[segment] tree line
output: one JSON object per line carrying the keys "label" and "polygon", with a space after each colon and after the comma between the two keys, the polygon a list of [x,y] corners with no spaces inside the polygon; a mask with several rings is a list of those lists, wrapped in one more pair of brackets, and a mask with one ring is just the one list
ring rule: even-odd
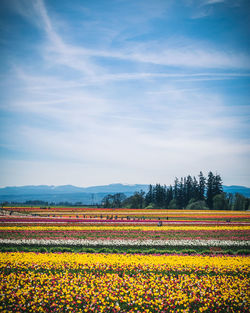
{"label": "tree line", "polygon": [[149,185],[149,189],[147,193],[143,191],[135,192],[133,196],[127,197],[122,193],[110,194],[104,197],[102,202],[102,206],[107,208],[142,208],[155,209],[159,208],[164,209],[200,209],[229,210],[246,210],[250,209],[250,199],[238,193],[235,194],[223,192],[222,180],[219,174],[214,174],[210,171],[206,178],[201,171],[197,178],[189,175],[186,177],[176,178],[173,185],[168,186],[159,184],[153,185]]}

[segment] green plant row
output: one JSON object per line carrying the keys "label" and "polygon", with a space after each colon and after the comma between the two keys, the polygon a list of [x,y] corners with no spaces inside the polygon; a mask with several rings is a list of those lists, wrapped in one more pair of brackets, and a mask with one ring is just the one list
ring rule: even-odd
{"label": "green plant row", "polygon": [[178,247],[170,247],[166,248],[160,246],[151,248],[147,246],[136,247],[126,246],[107,247],[99,246],[88,247],[82,246],[53,246],[29,245],[14,245],[0,244],[0,252],[40,252],[44,253],[49,252],[61,252],[84,253],[117,253],[140,254],[202,254],[206,255],[215,254],[245,255],[250,255],[250,248],[239,249],[239,247],[222,247],[219,249],[208,248],[202,247],[196,247],[188,248],[180,246]]}

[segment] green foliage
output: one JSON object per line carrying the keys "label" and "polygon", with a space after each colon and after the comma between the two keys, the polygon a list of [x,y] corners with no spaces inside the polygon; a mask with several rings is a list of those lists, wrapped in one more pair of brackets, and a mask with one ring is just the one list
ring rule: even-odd
{"label": "green foliage", "polygon": [[133,196],[130,197],[125,199],[122,204],[123,207],[132,208],[138,208],[140,209],[144,207],[144,196],[145,192],[143,191],[139,191],[141,192],[135,192]]}
{"label": "green foliage", "polygon": [[223,193],[222,182],[220,175],[214,175],[211,171],[208,173],[207,186],[207,195],[206,200],[207,204],[210,209],[213,209],[213,199],[215,196],[220,194]]}
{"label": "green foliage", "polygon": [[108,208],[118,208],[122,207],[122,204],[126,197],[123,193],[117,193],[113,195],[111,194],[110,194],[104,197],[103,202],[102,200],[103,206],[103,207]]}
{"label": "green foliage", "polygon": [[119,193],[112,195],[108,195],[102,200],[103,207],[112,208],[118,208],[122,207],[131,208],[164,209],[185,209],[198,210],[202,209],[241,210],[246,210],[250,209],[250,199],[238,194],[234,196],[231,194],[227,194],[223,192],[222,184],[222,180],[219,174],[214,175],[210,170],[206,179],[201,171],[197,179],[189,175],[186,177],[176,178],[173,187],[164,185],[157,184],[154,186],[149,184],[149,189],[146,194],[142,191],[136,192],[131,196],[127,198],[124,194]]}
{"label": "green foliage", "polygon": [[189,249],[185,250],[182,250],[183,255],[184,254],[187,254],[192,255],[190,254],[195,254],[198,252],[194,249]]}
{"label": "green foliage", "polygon": [[237,254],[240,255],[249,255],[250,253],[248,249],[239,249],[241,250],[237,250]]}
{"label": "green foliage", "polygon": [[153,248],[149,249],[144,252],[148,254],[153,254],[157,253],[157,249]]}
{"label": "green foliage", "polygon": [[155,209],[156,209],[156,205],[155,207],[154,203],[150,203],[149,205],[144,208],[146,209],[150,209],[148,210]]}
{"label": "green foliage", "polygon": [[149,190],[145,197],[145,206],[148,206],[153,203],[154,199],[153,198],[153,187],[150,183],[149,188]]}
{"label": "green foliage", "polygon": [[205,200],[205,193],[206,183],[206,179],[203,174],[204,173],[200,172],[199,177],[198,193],[198,199],[201,200]]}
{"label": "green foliage", "polygon": [[95,249],[91,248],[85,248],[84,251],[88,253],[95,253]]}
{"label": "green foliage", "polygon": [[250,208],[250,199],[245,197],[242,195],[238,193],[236,193],[235,196],[234,207],[233,205],[234,210],[249,210]]}
{"label": "green foliage", "polygon": [[207,210],[208,208],[205,201],[199,200],[200,201],[196,201],[189,203],[187,207],[185,208],[188,210]]}
{"label": "green foliage", "polygon": [[224,193],[220,193],[222,194],[217,194],[217,195],[213,197],[213,209],[218,210],[227,210],[229,207],[228,199],[226,198],[226,194]]}
{"label": "green foliage", "polygon": [[20,251],[27,252],[31,252],[29,251],[44,253],[51,252],[55,252],[57,253],[62,252],[77,253],[81,252],[86,253],[121,253],[136,254],[140,253],[145,254],[213,254],[217,253],[221,254],[244,255],[250,255],[250,248],[240,248],[236,246],[225,247],[221,247],[220,251],[214,251],[202,246],[195,246],[190,248],[185,246],[168,246],[167,248],[163,246],[142,246],[138,247],[128,246],[118,246],[114,247],[108,246],[100,247],[94,246],[90,247],[84,246],[47,246],[46,247],[37,245],[0,245],[0,252],[16,252]]}
{"label": "green foliage", "polygon": [[49,251],[45,248],[47,247],[41,247],[39,250],[39,252],[46,253]]}
{"label": "green foliage", "polygon": [[171,201],[168,207],[170,209],[178,209],[179,208],[177,202],[177,201],[178,200],[175,199],[171,200]]}

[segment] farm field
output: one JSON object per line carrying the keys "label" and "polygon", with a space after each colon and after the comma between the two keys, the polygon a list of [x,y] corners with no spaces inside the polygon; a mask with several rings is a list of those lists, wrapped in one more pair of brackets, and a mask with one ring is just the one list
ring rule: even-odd
{"label": "farm field", "polygon": [[[1,245],[45,245],[89,247],[100,247],[119,248],[128,246],[140,248],[162,248],[182,247],[195,248],[200,246],[209,248],[214,247],[241,248],[248,249],[250,237],[250,213],[235,211],[206,211],[160,210],[84,208],[52,208],[16,207],[14,212],[19,215],[13,214],[13,208],[5,208],[5,215],[0,216],[0,239]],[[51,213],[44,216],[44,211]]]}
{"label": "farm field", "polygon": [[44,215],[44,208],[6,209],[0,217],[0,251],[0,312],[160,312],[249,312],[250,307],[249,288],[249,279],[250,259],[249,254],[250,232],[250,212],[218,211],[183,211],[81,208],[71,208],[50,208],[50,214]]}
{"label": "farm field", "polygon": [[48,253],[40,254],[28,252],[29,253],[1,253],[0,268],[1,291],[0,306],[1,312],[139,312],[249,312],[249,282],[248,278],[249,270],[249,261],[248,257],[210,256],[143,255],[119,254],[102,254]]}
{"label": "farm field", "polygon": [[64,207],[4,207],[4,211],[8,213],[12,211],[25,215],[31,216],[29,215],[47,217],[80,218],[91,218],[107,220],[118,218],[123,220],[128,218],[140,220],[147,219],[151,220],[157,218],[173,220],[195,220],[202,221],[200,220],[222,221],[226,219],[232,219],[235,221],[240,221],[249,220],[250,215],[249,212],[235,211],[227,211],[205,210],[200,211],[188,210],[182,210],[150,209],[133,209],[121,208],[117,209],[101,208]]}

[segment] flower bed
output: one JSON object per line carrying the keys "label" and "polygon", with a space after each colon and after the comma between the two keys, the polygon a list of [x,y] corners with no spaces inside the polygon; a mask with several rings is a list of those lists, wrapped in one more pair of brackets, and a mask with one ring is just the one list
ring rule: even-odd
{"label": "flower bed", "polygon": [[154,219],[159,217],[161,218],[193,220],[216,220],[218,221],[228,219],[241,220],[245,220],[250,218],[250,213],[246,211],[245,212],[233,211],[224,211],[204,210],[200,211],[188,210],[182,210],[150,209],[152,210],[144,209],[128,209],[118,208],[114,209],[102,208],[86,208],[74,207],[70,208],[56,207],[47,208],[29,207],[5,207],[4,209],[7,214],[11,211],[21,213],[28,215],[30,214],[42,216],[48,216],[63,217],[67,218],[69,217],[74,218],[78,217],[83,218],[95,218],[93,217],[99,218],[108,219],[112,217],[125,218],[128,216],[131,218],[139,218]]}
{"label": "flower bed", "polygon": [[[6,216],[4,217],[0,217],[0,224],[12,223],[30,223],[34,224],[35,223],[39,223],[43,224],[45,223],[49,224],[54,223],[54,224],[61,223],[59,224],[66,223],[89,224],[122,224],[126,225],[131,224],[147,225],[152,224],[156,224],[159,222],[159,218],[157,219],[128,219],[130,220],[124,219],[100,219],[98,218],[94,219],[77,217],[79,218],[68,218],[62,217],[64,218],[52,217],[19,217],[11,216],[13,217]],[[160,220],[166,225],[209,225],[250,225],[250,221],[235,221],[217,220],[215,221],[211,220],[207,221],[203,220],[168,220],[161,218]]]}
{"label": "flower bed", "polygon": [[111,312],[116,313],[137,312],[249,312],[250,307],[248,294],[249,284],[247,276],[249,272],[249,257],[239,257],[165,256],[152,255],[148,256],[136,255],[75,254],[67,253],[60,254],[10,253],[0,253],[0,308],[1,312],[97,312]]}
{"label": "flower bed", "polygon": [[[216,221],[209,221],[199,220],[199,221],[152,219],[105,219],[42,217],[33,216],[21,217],[9,216],[0,218],[0,232],[1,246],[7,244],[21,247],[21,245],[41,245],[50,246],[54,245],[58,246],[63,245],[89,247],[89,246],[112,247],[134,246],[139,249],[140,246],[157,247],[178,247],[184,245],[188,247],[194,247],[194,245],[208,247],[219,246],[230,247],[242,247],[249,252],[250,229],[250,225],[249,221],[242,222]],[[136,210],[121,209],[112,211],[129,213],[137,211],[143,213],[147,210]],[[194,215],[194,212],[173,211],[171,214]],[[228,214],[233,216],[232,212],[222,212],[220,216]],[[103,209],[91,209],[90,212],[96,212]],[[196,212],[199,216],[204,216],[204,212]],[[159,211],[149,210],[148,213],[157,213]],[[156,226],[161,222],[163,226]],[[213,214],[218,214],[218,212],[213,212]],[[242,215],[246,216],[245,211]],[[237,212],[238,215],[242,213]]]}
{"label": "flower bed", "polygon": [[90,240],[99,239],[134,239],[139,238],[144,240],[149,239],[153,240],[160,239],[168,240],[171,239],[201,239],[206,240],[210,239],[225,240],[237,240],[241,241],[250,240],[250,230],[222,230],[218,229],[214,230],[203,230],[202,232],[198,230],[161,230],[160,227],[156,230],[152,231],[130,230],[109,230],[108,232],[104,230],[61,230],[59,227],[58,230],[46,230],[42,231],[38,230],[23,230],[21,227],[17,230],[0,230],[0,238],[5,239],[59,239],[63,240],[68,239],[86,239]]}
{"label": "flower bed", "polygon": [[148,239],[144,240],[137,239],[133,240],[128,239],[124,240],[120,239],[113,239],[107,240],[103,239],[99,240],[75,239],[74,240],[68,239],[59,240],[53,239],[0,239],[0,244],[29,245],[42,245],[46,246],[52,245],[87,246],[114,246],[112,247],[121,246],[146,246],[151,247],[158,246],[162,247],[171,246],[169,247],[181,246],[186,247],[201,246],[212,247],[210,246],[235,247],[250,247],[250,241],[223,240],[200,240],[196,239],[180,240],[152,240]]}
{"label": "flower bed", "polygon": [[92,231],[97,230],[101,230],[110,231],[114,230],[121,231],[131,231],[135,230],[148,231],[155,231],[162,230],[160,231],[181,230],[185,231],[194,230],[200,231],[213,230],[241,230],[248,231],[250,230],[250,226],[246,225],[234,226],[236,225],[213,225],[209,226],[191,225],[164,225],[160,227],[158,226],[154,226],[132,225],[116,225],[112,226],[108,225],[93,225],[73,226],[67,225],[69,226],[34,226],[0,226],[0,230],[24,230],[22,231],[28,230],[41,231],[60,230],[64,230],[68,231],[73,230],[77,231],[86,230]]}

